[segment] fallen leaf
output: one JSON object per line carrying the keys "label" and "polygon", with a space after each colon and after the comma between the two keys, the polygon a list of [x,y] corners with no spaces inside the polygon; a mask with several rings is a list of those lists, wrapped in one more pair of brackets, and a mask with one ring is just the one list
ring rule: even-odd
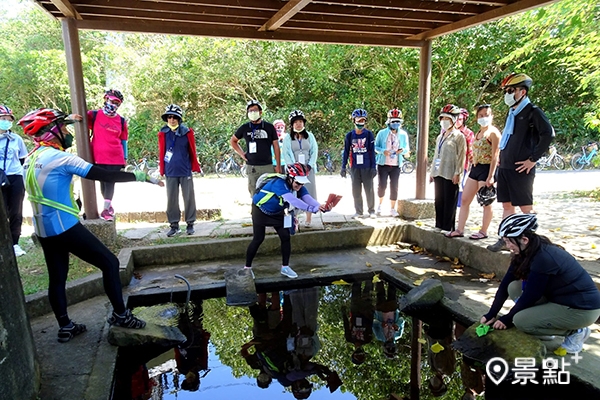
{"label": "fallen leaf", "polygon": [[381,279],[379,278],[379,274],[377,274],[373,276],[372,281],[373,283],[377,283],[381,282]]}
{"label": "fallen leaf", "polygon": [[592,249],[596,249],[596,245],[593,243],[592,242],[591,247]]}
{"label": "fallen leaf", "polygon": [[455,257],[453,261],[452,262],[453,264],[458,265],[459,265],[459,261],[458,257]]}
{"label": "fallen leaf", "polygon": [[423,338],[418,338],[418,340],[417,338],[418,342],[422,344],[426,344],[428,342]]}
{"label": "fallen leaf", "polygon": [[424,279],[420,279],[416,280],[412,283],[416,286],[420,286],[422,284],[423,280]]}
{"label": "fallen leaf", "polygon": [[332,284],[337,285],[350,285],[350,284],[342,279],[341,280],[333,281]]}
{"label": "fallen leaf", "polygon": [[372,267],[372,264],[368,262],[365,263],[366,267]]}
{"label": "fallen leaf", "polygon": [[314,268],[310,270],[310,272],[314,272],[317,271],[317,268]]}
{"label": "fallen leaf", "polygon": [[592,231],[596,229],[598,227],[594,226],[589,226],[587,229]]}
{"label": "fallen leaf", "polygon": [[490,272],[492,273],[481,273],[480,272],[479,277],[490,280],[494,278],[496,276],[494,272]]}
{"label": "fallen leaf", "polygon": [[416,221],[415,224],[418,226],[422,226],[423,224],[424,223],[420,221]]}
{"label": "fallen leaf", "polygon": [[431,348],[432,352],[437,354],[438,353],[444,350],[444,347],[437,342],[431,346]]}
{"label": "fallen leaf", "polygon": [[242,223],[241,226],[244,227],[249,227],[254,225],[251,223]]}
{"label": "fallen leaf", "polygon": [[560,347],[555,350],[554,349],[554,354],[555,354],[562,357],[566,356],[567,352],[563,347]]}

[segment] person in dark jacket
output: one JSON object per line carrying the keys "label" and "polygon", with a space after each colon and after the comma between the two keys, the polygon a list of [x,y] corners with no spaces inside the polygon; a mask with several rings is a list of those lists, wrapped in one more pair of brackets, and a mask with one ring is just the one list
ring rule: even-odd
{"label": "person in dark jacket", "polygon": [[165,112],[160,118],[167,123],[158,133],[159,157],[159,170],[161,176],[166,176],[167,204],[167,216],[170,226],[167,236],[171,237],[180,233],[179,224],[181,213],[179,206],[179,186],[181,188],[184,204],[185,220],[187,224],[186,233],[190,235],[194,234],[194,225],[196,218],[196,209],[195,196],[192,172],[200,172],[200,167],[197,156],[194,131],[182,123],[183,109],[175,104],[171,104],[166,107]]}
{"label": "person in dark jacket", "polygon": [[[575,354],[582,350],[584,341],[589,337],[591,332],[589,326],[595,322],[600,315],[600,292],[585,269],[569,253],[546,238],[535,233],[538,226],[536,214],[514,214],[501,221],[499,234],[513,254],[510,266],[498,289],[489,312],[481,318],[481,323],[491,325],[495,329],[506,329],[514,326],[524,332],[544,339],[548,336],[557,335],[566,337],[561,346],[569,353]],[[496,317],[509,295],[515,302],[509,313],[499,318]]]}
{"label": "person in dark jacket", "polygon": [[362,189],[364,188],[365,195],[367,200],[368,211],[370,218],[376,218],[373,180],[377,173],[377,165],[375,159],[375,137],[372,131],[368,130],[365,126],[367,121],[367,111],[363,109],[357,109],[352,112],[351,117],[355,128],[346,134],[345,138],[342,165],[341,176],[346,178],[346,166],[349,165],[352,182],[352,192],[354,200],[355,210],[354,218],[363,218],[363,206]]}
{"label": "person in dark jacket", "polygon": [[[510,107],[499,145],[500,151],[497,175],[497,198],[503,207],[503,218],[516,213],[517,205],[522,213],[530,213],[533,209],[533,185],[536,171],[535,166],[537,161],[547,151],[554,136],[554,130],[548,119],[542,110],[530,102],[528,95],[533,80],[527,75],[513,73],[504,79],[501,85],[504,91],[504,103]],[[498,251],[504,248],[503,242],[500,238],[497,243],[487,247],[492,251]]]}

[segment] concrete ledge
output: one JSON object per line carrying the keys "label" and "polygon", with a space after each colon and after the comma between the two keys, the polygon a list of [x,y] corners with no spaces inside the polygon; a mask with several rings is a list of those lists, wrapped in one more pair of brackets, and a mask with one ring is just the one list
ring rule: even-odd
{"label": "concrete ledge", "polygon": [[401,217],[408,220],[422,219],[435,218],[435,211],[434,204],[433,200],[406,199],[402,199],[397,201],[397,210]]}

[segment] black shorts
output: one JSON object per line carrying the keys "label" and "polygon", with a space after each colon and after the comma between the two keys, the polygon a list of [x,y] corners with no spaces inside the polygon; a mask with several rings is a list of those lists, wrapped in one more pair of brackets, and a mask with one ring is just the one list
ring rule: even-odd
{"label": "black shorts", "polygon": [[509,169],[497,168],[497,201],[503,203],[510,203],[514,206],[524,206],[533,205],[533,185],[535,177],[535,167],[528,174],[524,172],[520,173],[514,170]]}
{"label": "black shorts", "polygon": [[491,164],[478,164],[472,167],[468,177],[476,181],[486,181],[488,177],[490,169]]}

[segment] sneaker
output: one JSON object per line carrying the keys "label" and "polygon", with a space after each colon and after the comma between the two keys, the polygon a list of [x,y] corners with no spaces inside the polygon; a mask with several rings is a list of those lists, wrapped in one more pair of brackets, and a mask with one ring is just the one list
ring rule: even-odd
{"label": "sneaker", "polygon": [[72,321],[67,325],[60,328],[58,332],[58,341],[62,343],[66,343],[75,336],[79,335],[87,330],[86,326],[83,324],[77,324]]}
{"label": "sneaker", "polygon": [[111,205],[108,210],[108,211],[110,214],[110,215],[114,217],[115,213],[114,209]]}
{"label": "sneaker", "polygon": [[567,353],[574,354],[578,353],[582,351],[584,342],[590,337],[591,331],[589,327],[585,327],[579,329],[574,333],[566,337],[561,345],[561,347],[565,349]]}
{"label": "sneaker", "polygon": [[399,214],[395,209],[391,209],[390,212],[390,216],[395,218],[399,216]]}
{"label": "sneaker", "polygon": [[282,266],[281,270],[281,274],[290,278],[297,278],[298,276],[296,272],[292,270],[289,266]]}
{"label": "sneaker", "polygon": [[505,245],[504,241],[501,237],[495,244],[487,246],[487,249],[493,252],[497,252],[502,250],[506,250],[507,249]]}
{"label": "sneaker", "polygon": [[100,216],[102,218],[107,221],[114,221],[114,217],[109,211],[109,210],[104,209],[106,210],[103,210]]}
{"label": "sneaker", "polygon": [[244,271],[245,271],[249,270],[251,275],[254,280],[255,278],[255,277],[252,267],[248,267],[244,266]]}
{"label": "sneaker", "polygon": [[136,317],[132,314],[131,310],[127,309],[124,315],[118,315],[113,310],[112,316],[108,318],[108,323],[111,325],[125,328],[136,329],[141,329],[146,326],[146,322]]}
{"label": "sneaker", "polygon": [[369,217],[372,219],[378,218],[377,217],[377,216],[374,212],[370,212],[372,213],[369,213]]}
{"label": "sneaker", "polygon": [[172,237],[181,233],[181,231],[178,226],[174,227],[171,227],[169,231],[167,233],[167,237]]}
{"label": "sneaker", "polygon": [[14,252],[16,257],[18,257],[26,254],[26,253],[18,244],[14,244],[16,245],[13,245]]}
{"label": "sneaker", "polygon": [[304,226],[306,228],[310,228],[312,224],[311,221],[305,221]]}
{"label": "sneaker", "polygon": [[376,212],[377,215],[381,215],[381,205],[379,205]]}
{"label": "sneaker", "polygon": [[555,339],[557,337],[554,335],[540,335],[535,337],[542,341],[551,341]]}
{"label": "sneaker", "polygon": [[352,215],[351,218],[353,219],[357,219],[362,218],[362,214],[356,213]]}
{"label": "sneaker", "polygon": [[193,235],[195,232],[194,228],[194,224],[187,224],[186,233],[188,235]]}

